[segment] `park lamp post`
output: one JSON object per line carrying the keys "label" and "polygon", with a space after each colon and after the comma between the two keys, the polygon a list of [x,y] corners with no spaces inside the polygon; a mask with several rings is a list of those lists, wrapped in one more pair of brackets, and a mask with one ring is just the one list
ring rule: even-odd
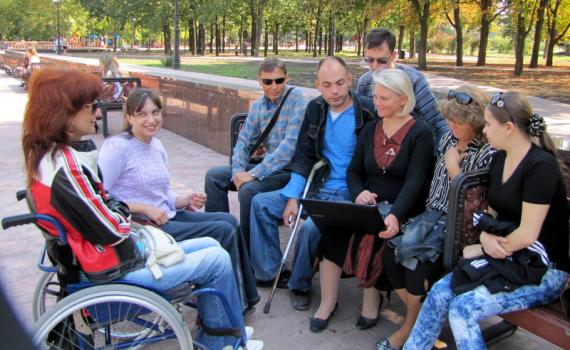
{"label": "park lamp post", "polygon": [[53,2],[56,6],[57,16],[57,30],[56,47],[56,51],[57,55],[61,55],[61,41],[60,22],[60,6],[61,0],[53,0]]}

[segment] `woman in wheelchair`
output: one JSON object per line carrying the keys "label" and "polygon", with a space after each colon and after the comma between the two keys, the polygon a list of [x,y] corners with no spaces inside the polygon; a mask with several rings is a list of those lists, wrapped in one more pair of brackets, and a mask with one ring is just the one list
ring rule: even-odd
{"label": "woman in wheelchair", "polygon": [[[97,164],[95,145],[91,140],[82,140],[83,136],[94,133],[96,100],[102,92],[101,80],[86,71],[46,68],[33,75],[30,82],[29,99],[25,112],[23,127],[23,145],[28,187],[37,213],[50,215],[58,220],[65,228],[68,242],[84,276],[92,282],[107,283],[117,280],[161,291],[166,291],[187,282],[200,288],[214,287],[225,295],[230,305],[230,312],[239,325],[240,330],[244,329],[241,305],[229,255],[216,241],[210,238],[188,240],[178,243],[185,253],[185,258],[182,262],[162,269],[163,277],[157,280],[146,266],[139,242],[132,233],[131,218],[128,206],[107,195],[103,186]],[[210,328],[232,328],[229,319],[220,300],[210,294],[202,294],[197,298],[198,311],[203,323]],[[211,349],[221,349],[236,342],[233,336],[211,336],[199,329],[197,340]],[[43,228],[54,236],[58,232],[53,225],[45,224]]]}
{"label": "woman in wheelchair", "polygon": [[564,184],[554,145],[545,130],[546,124],[541,116],[533,112],[529,103],[522,95],[512,92],[500,93],[493,96],[484,113],[485,125],[484,131],[491,145],[498,150],[490,164],[488,192],[488,212],[475,215],[473,221],[481,230],[480,243],[466,246],[463,250],[463,258],[452,272],[436,283],[428,294],[404,349],[431,349],[447,316],[458,348],[463,349],[485,349],[485,343],[477,322],[487,317],[546,304],[559,297],[567,281],[570,264],[568,255],[569,229],[568,225],[569,215]]}
{"label": "woman in wheelchair", "polygon": [[194,208],[201,208],[207,199],[204,193],[190,193],[178,196],[171,188],[167,162],[167,154],[161,142],[155,136],[162,126],[162,104],[158,93],[148,89],[137,89],[132,92],[127,99],[125,111],[125,132],[107,139],[101,148],[98,160],[105,182],[106,189],[113,195],[126,202],[135,219],[151,222],[170,234],[178,241],[201,237],[211,237],[220,243],[230,256],[244,309],[251,308],[260,300],[245,244],[241,236],[237,220],[229,213],[212,213],[198,212]]}

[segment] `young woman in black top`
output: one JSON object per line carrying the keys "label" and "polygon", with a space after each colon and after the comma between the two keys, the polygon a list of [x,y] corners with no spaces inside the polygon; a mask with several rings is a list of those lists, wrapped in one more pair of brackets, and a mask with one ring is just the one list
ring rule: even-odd
{"label": "young woman in black top", "polygon": [[[542,305],[558,298],[568,279],[569,258],[568,253],[569,234],[568,223],[569,216],[565,188],[553,143],[545,130],[546,126],[542,117],[534,113],[525,97],[513,92],[495,94],[485,111],[486,125],[484,131],[491,145],[498,150],[490,165],[489,202],[488,213],[502,223],[510,222],[515,229],[504,235],[482,231],[479,244],[466,246],[463,251],[464,260],[459,264],[464,271],[470,270],[470,276],[483,276],[478,279],[470,278],[468,287],[461,269],[447,275],[433,286],[422,308],[412,332],[403,349],[431,349],[439,333],[447,315],[458,349],[480,349],[486,347],[477,322],[487,317]],[[535,272],[524,276],[515,275],[519,270]],[[498,273],[492,280],[484,278],[493,273]],[[542,272],[536,279],[536,271]]]}

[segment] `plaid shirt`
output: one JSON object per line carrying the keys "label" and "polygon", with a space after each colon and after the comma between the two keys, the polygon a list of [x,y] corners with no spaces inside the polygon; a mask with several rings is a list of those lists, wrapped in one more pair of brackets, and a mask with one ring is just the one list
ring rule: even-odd
{"label": "plaid shirt", "polygon": [[[263,161],[254,168],[257,179],[261,181],[265,177],[285,168],[289,165],[295,152],[297,139],[303,119],[308,100],[300,88],[295,88],[288,96],[282,108],[277,121],[263,143],[266,152]],[[244,125],[239,134],[232,158],[232,181],[238,172],[244,172],[247,168],[250,151],[259,137],[268,125],[284,95],[284,93],[275,103],[271,103],[266,96],[262,96],[253,102]],[[286,87],[285,91],[292,87]]]}

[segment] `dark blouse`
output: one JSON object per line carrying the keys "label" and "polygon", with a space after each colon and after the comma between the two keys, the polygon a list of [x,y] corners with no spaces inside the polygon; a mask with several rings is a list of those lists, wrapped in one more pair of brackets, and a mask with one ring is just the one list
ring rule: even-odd
{"label": "dark blouse", "polygon": [[347,182],[353,201],[365,189],[378,195],[377,201],[387,201],[393,204],[391,211],[401,223],[413,213],[423,211],[424,203],[420,198],[426,185],[429,181],[428,177],[433,166],[433,135],[428,125],[424,121],[416,120],[401,143],[399,151],[392,163],[385,169],[379,168],[374,152],[374,142],[377,123],[382,123],[382,119],[367,123],[360,134],[352,160],[347,171]]}
{"label": "dark blouse", "polygon": [[497,151],[490,167],[489,195],[488,196],[489,204],[498,214],[498,219],[513,222],[520,226],[523,202],[538,204],[549,204],[550,206],[542,226],[538,239],[544,246],[550,258],[556,265],[558,269],[570,271],[570,262],[568,254],[569,246],[569,213],[565,188],[558,163],[553,155],[533,144],[528,152],[508,179],[502,184],[502,177],[506,155],[505,151]]}

